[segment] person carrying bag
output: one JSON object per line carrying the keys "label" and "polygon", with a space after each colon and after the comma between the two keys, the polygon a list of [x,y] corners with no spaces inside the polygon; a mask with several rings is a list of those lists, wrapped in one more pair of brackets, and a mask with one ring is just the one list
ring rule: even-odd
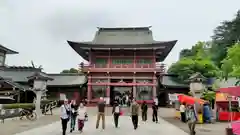
{"label": "person carrying bag", "polygon": [[87,113],[86,108],[83,104],[84,103],[80,103],[80,105],[78,109],[78,117],[77,115],[78,123],[78,129],[80,133],[84,130],[83,129],[86,117]]}
{"label": "person carrying bag", "polygon": [[65,98],[64,103],[61,107],[60,109],[61,111],[61,116],[60,114],[61,119],[62,129],[62,135],[66,135],[67,125],[68,122],[70,117],[70,108],[68,102],[67,98],[66,100]]}

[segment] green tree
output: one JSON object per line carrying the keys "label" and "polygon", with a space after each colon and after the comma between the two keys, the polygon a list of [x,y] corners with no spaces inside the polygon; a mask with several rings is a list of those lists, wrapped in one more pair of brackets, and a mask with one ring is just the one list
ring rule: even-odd
{"label": "green tree", "polygon": [[185,49],[181,50],[180,55],[180,59],[183,58],[187,58],[185,57],[190,58],[194,58],[198,55],[200,55],[200,57],[205,56],[209,56],[210,52],[209,51],[210,43],[212,42],[203,42],[199,41],[198,43],[191,47],[193,48],[189,49]]}
{"label": "green tree", "polygon": [[67,69],[62,71],[61,73],[78,73],[80,71],[76,70],[78,69],[72,68],[68,70]]}
{"label": "green tree", "polygon": [[[223,75],[222,73],[222,78],[227,79],[229,78],[227,77],[234,77],[238,79],[240,79],[240,42],[235,44],[230,48],[229,48],[227,52],[227,56],[222,62],[222,68],[221,66],[222,71]],[[235,85],[239,84],[239,80],[238,83]]]}
{"label": "green tree", "polygon": [[239,41],[240,41],[240,10],[239,10],[236,15],[234,19],[230,21],[223,21],[220,26],[216,27],[216,28],[214,31],[214,35],[212,36],[213,42],[211,49],[212,54],[214,54],[212,58],[213,58],[213,61],[219,66],[217,67],[221,67],[221,61],[226,57],[227,53],[227,49]]}
{"label": "green tree", "polygon": [[176,81],[183,83],[184,82],[193,74],[197,72],[201,73],[204,76],[208,78],[209,77],[215,77],[217,74],[218,69],[211,60],[211,57],[207,54],[209,53],[208,50],[206,46],[207,44],[204,42],[199,42],[194,46],[191,48],[192,55],[186,56],[182,58],[177,62],[171,65],[169,69],[168,68],[168,73],[179,75]]}
{"label": "green tree", "polygon": [[171,66],[168,71],[168,73],[174,74],[178,75],[177,81],[180,82],[184,82],[193,74],[197,72],[201,73],[204,76],[208,78],[209,77],[215,77],[217,74],[218,69],[217,68],[212,62],[212,61],[205,59],[197,59],[183,58],[177,62],[171,65]]}

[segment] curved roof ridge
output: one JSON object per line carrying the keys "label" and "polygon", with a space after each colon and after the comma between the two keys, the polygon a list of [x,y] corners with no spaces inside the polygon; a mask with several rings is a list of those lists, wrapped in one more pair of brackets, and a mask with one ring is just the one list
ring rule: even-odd
{"label": "curved roof ridge", "polygon": [[[118,43],[114,44],[106,44],[98,43],[90,41],[85,41],[81,42],[71,41],[67,40],[68,43],[71,44],[73,43],[82,44],[97,45],[104,45],[102,46],[107,45],[123,45],[121,44],[116,44]],[[148,44],[152,44],[165,43],[176,42],[179,40],[174,40],[162,41],[158,41],[154,40],[153,42],[148,42],[150,43],[144,42],[146,43],[141,43],[133,44],[129,43],[129,45],[141,45]],[[126,43],[125,45],[127,45]]]}
{"label": "curved roof ridge", "polygon": [[99,31],[104,30],[151,30],[149,29],[153,26],[143,26],[129,27],[125,26],[127,27],[97,27],[97,28]]}
{"label": "curved roof ridge", "polygon": [[7,53],[5,54],[17,54],[19,53],[6,47],[0,44],[0,50],[4,50],[3,51]]}
{"label": "curved roof ridge", "polygon": [[46,75],[53,76],[82,76],[85,74],[81,73],[50,73]]}

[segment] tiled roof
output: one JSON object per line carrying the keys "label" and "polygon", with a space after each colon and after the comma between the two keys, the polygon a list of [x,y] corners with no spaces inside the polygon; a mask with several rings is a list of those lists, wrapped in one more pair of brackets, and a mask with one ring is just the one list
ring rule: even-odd
{"label": "tiled roof", "polygon": [[36,72],[32,75],[27,77],[29,80],[33,80],[38,79],[42,80],[51,81],[54,79],[52,78],[46,74],[42,72]]}
{"label": "tiled roof", "polygon": [[175,81],[174,80],[173,78],[176,76],[166,75],[164,75],[162,79],[162,82],[161,82],[163,86],[176,87],[190,87],[186,84],[182,84]]}
{"label": "tiled roof", "polygon": [[[54,79],[53,81],[48,81],[48,83],[46,84],[53,86],[59,86],[64,85],[62,86],[71,85],[81,85],[85,83],[86,83],[86,76],[82,74],[45,74],[48,76]],[[27,77],[31,76],[36,72],[32,71],[0,71],[0,76],[4,78],[8,78],[10,79],[14,82],[28,82],[28,78]]]}
{"label": "tiled roof", "polygon": [[96,32],[95,37],[93,41],[93,43],[100,44],[138,44],[151,43],[155,40],[153,40],[152,31],[148,28],[98,28],[100,29]]}
{"label": "tiled roof", "polygon": [[7,71],[36,71],[41,72],[42,69],[41,68],[37,68],[30,66],[5,66],[4,70]]}
{"label": "tiled roof", "polygon": [[238,80],[239,79],[233,78],[228,78],[228,80],[216,80],[216,85],[217,83],[218,87],[223,88],[231,87],[235,86],[235,85]]}
{"label": "tiled roof", "polygon": [[83,42],[67,41],[70,46],[84,59],[88,61],[89,59],[88,55],[89,53],[89,48],[99,49],[104,50],[108,50],[109,48],[114,49],[131,49],[129,50],[140,49],[144,50],[147,49],[156,49],[156,61],[158,62],[163,61],[175,45],[177,41],[178,40],[164,41],[156,41],[153,39],[153,35],[151,29],[150,31],[150,27],[125,27],[120,28],[98,28],[98,30],[95,35],[93,41]]}
{"label": "tiled roof", "polygon": [[[174,40],[170,41],[154,41],[147,44],[148,43],[143,43],[139,44],[135,43],[129,44],[122,44],[115,42],[115,44],[97,44],[93,42],[92,43],[86,42],[79,42],[67,41],[70,46],[81,56],[86,60],[88,61],[89,59],[89,55],[88,57],[89,52],[89,48],[93,48],[98,49],[108,50],[109,48],[114,49],[130,49],[130,50],[134,49],[138,49],[142,50],[147,49],[151,49],[155,48],[156,50],[156,61],[159,62],[164,60],[175,45],[177,42],[177,40]],[[124,40],[126,39],[122,39],[120,40]]]}
{"label": "tiled roof", "polygon": [[20,83],[12,82],[14,81],[10,78],[6,78],[0,77],[0,80],[5,82],[6,83],[7,83],[12,86],[18,88],[19,90],[23,90],[23,91],[31,89],[30,88],[30,86],[24,85],[18,84]]}
{"label": "tiled roof", "polygon": [[0,76],[4,78],[9,78],[13,80],[11,81],[18,82],[28,82],[28,78],[27,77],[31,76],[36,72],[32,71],[0,71]]}
{"label": "tiled roof", "polygon": [[81,85],[87,82],[85,81],[87,80],[85,75],[81,74],[48,74],[50,77],[54,79],[53,81],[49,81],[48,80],[47,85],[52,86],[59,86],[74,85]]}

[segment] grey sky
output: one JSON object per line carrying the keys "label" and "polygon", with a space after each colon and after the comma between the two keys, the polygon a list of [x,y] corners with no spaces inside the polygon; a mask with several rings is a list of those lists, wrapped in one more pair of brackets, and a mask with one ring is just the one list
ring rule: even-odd
{"label": "grey sky", "polygon": [[97,27],[143,26],[150,26],[151,24],[155,40],[179,40],[175,47],[164,62],[169,65],[177,60],[179,51],[184,48],[189,48],[200,40],[205,41],[210,39],[214,29],[221,21],[231,19],[237,11],[240,4],[240,0],[0,0],[0,44],[19,52],[19,55],[10,55],[7,59],[7,65],[21,65],[30,66],[31,59],[38,65],[43,65],[44,71],[57,73],[64,69],[75,67],[83,60],[66,42],[66,40],[84,41],[88,40],[92,40]]}

